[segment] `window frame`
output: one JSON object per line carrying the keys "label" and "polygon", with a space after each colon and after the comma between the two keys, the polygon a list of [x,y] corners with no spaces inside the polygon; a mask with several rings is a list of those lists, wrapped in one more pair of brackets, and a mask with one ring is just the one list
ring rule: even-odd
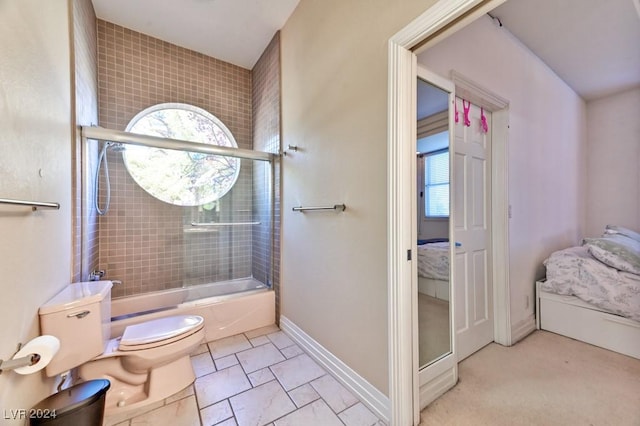
{"label": "window frame", "polygon": [[[422,153],[422,161],[423,161],[421,177],[421,191],[423,194],[423,198],[421,204],[421,208],[423,212],[423,218],[431,220],[444,219],[450,219],[450,192],[451,188],[450,163],[450,156],[447,160],[448,169],[446,184],[427,185],[427,172],[428,168],[427,163],[427,159],[434,156],[444,154],[450,155],[449,147],[429,152]],[[447,206],[448,215],[430,215],[427,208],[427,202],[429,198],[428,193],[429,195],[428,187],[442,186],[445,185],[448,187],[449,199],[449,203]]]}
{"label": "window frame", "polygon": [[[190,141],[197,143],[234,148],[238,148],[238,144],[234,136],[225,124],[217,117],[205,109],[189,104],[183,103],[170,102],[166,103],[161,103],[150,106],[137,113],[128,123],[125,129],[126,132],[137,133],[132,129],[143,119],[158,111],[167,110],[180,110],[190,112],[202,116],[221,131],[224,135],[229,143],[229,145],[224,145],[217,143],[212,143],[197,141]],[[126,151],[123,154],[123,162],[127,171],[136,184],[143,190],[151,196],[159,201],[169,204],[182,207],[192,207],[200,205],[204,205],[218,201],[231,191],[239,179],[241,167],[241,159],[233,158],[236,163],[233,172],[233,176],[230,180],[230,184],[214,198],[208,199],[200,204],[178,203],[160,197],[153,191],[144,186],[132,172],[127,160]],[[153,148],[164,151],[164,148]],[[222,158],[227,156],[220,155]],[[150,136],[158,136],[156,135],[147,135]]]}

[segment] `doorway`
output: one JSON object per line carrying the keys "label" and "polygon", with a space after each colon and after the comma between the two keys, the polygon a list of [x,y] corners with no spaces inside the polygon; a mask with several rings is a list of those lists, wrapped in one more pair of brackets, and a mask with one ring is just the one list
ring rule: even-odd
{"label": "doorway", "polygon": [[[410,184],[415,163],[415,99],[417,66],[416,55],[412,50],[419,45],[427,45],[449,35],[500,4],[504,0],[440,0],[424,13],[392,38],[389,44],[389,108],[388,112],[389,134],[388,146],[389,230],[388,246],[389,258],[389,318],[390,368],[389,393],[391,404],[390,422],[399,425],[417,424],[419,420],[419,384],[413,360],[412,286],[406,286],[407,281],[411,283],[413,266],[410,254],[415,242],[415,233],[410,232],[415,223],[415,192],[410,191],[416,184]],[[495,150],[492,154],[493,167],[491,171],[491,181],[496,184],[493,189],[502,187],[492,198],[492,224],[496,224],[491,247],[494,261],[494,290],[495,323],[494,340],[505,345],[512,343],[509,316],[508,266],[508,206],[506,196],[507,160],[506,151],[506,136],[508,125],[508,114],[505,106],[501,112],[493,113],[494,129],[500,128],[501,135],[493,135],[504,141],[504,149]],[[445,372],[433,375],[429,381],[438,383],[441,393],[454,384],[457,377],[457,363]]]}

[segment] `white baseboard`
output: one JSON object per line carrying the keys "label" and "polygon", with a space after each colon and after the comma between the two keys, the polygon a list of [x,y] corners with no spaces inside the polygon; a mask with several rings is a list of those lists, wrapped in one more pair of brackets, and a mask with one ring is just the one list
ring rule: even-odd
{"label": "white baseboard", "polygon": [[281,315],[280,318],[280,328],[285,333],[296,343],[305,350],[306,353],[331,374],[344,386],[352,392],[355,396],[381,419],[388,423],[390,416],[390,402],[389,398],[311,337],[286,317]]}
{"label": "white baseboard", "polygon": [[511,332],[511,344],[514,344],[522,339],[531,333],[536,330],[536,322],[534,314],[531,315],[515,324],[512,325]]}

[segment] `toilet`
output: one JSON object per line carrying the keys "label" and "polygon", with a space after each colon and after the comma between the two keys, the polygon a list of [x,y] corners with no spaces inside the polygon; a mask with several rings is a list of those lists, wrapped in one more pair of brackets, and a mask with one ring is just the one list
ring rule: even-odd
{"label": "toilet", "polygon": [[107,379],[112,383],[106,397],[105,414],[110,415],[127,411],[159,401],[172,395],[193,383],[195,376],[189,356],[204,341],[204,322],[202,317],[195,315],[178,315],[151,320],[128,326],[120,337],[111,338],[111,281],[92,281],[71,284],[42,306],[39,311],[41,333],[56,336],[60,341],[60,349],[45,369],[47,376],[52,377],[77,367],[81,380]]}

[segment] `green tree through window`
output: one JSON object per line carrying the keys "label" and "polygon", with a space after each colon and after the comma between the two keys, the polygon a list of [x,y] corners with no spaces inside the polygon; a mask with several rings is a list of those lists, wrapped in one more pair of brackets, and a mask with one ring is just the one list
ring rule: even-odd
{"label": "green tree through window", "polygon": [[[128,145],[123,156],[125,164],[130,174],[137,184],[151,195],[167,203],[184,206],[198,206],[217,200],[226,194],[234,185],[240,172],[240,162],[238,158],[165,149]],[[126,128],[127,132],[229,147],[238,147],[232,134],[221,121],[205,110],[187,104],[159,104],[146,109],[134,117]]]}

